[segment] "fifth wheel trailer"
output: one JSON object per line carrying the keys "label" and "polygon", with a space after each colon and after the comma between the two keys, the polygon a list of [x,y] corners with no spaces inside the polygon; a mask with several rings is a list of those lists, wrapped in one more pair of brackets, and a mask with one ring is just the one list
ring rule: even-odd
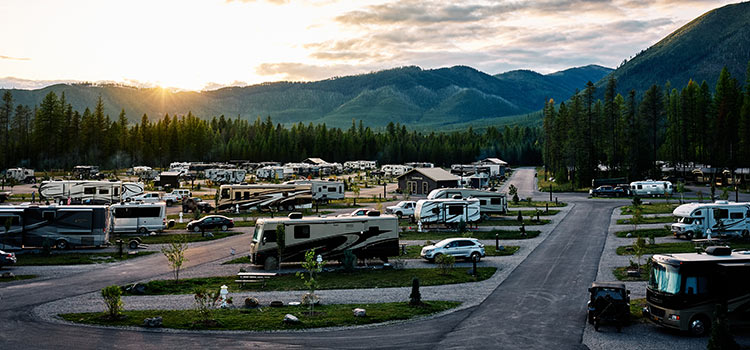
{"label": "fifth wheel trailer", "polygon": [[467,188],[441,188],[433,190],[429,193],[427,199],[454,198],[458,196],[461,198],[477,198],[480,202],[480,210],[482,215],[497,214],[505,214],[508,210],[507,198],[505,193]]}
{"label": "fifth wheel trailer", "polygon": [[262,210],[274,208],[275,209],[291,211],[295,209],[312,208],[311,184],[290,185],[264,184],[262,185],[222,185],[219,190],[220,194],[217,210],[234,210],[238,208],[241,210]]}
{"label": "fifth wheel trailer", "polygon": [[444,224],[448,226],[454,226],[461,222],[470,223],[480,221],[480,200],[475,198],[453,199],[445,198],[443,199],[433,199],[419,200],[415,209],[414,216],[416,221],[425,224]]}
{"label": "fifth wheel trailer", "polygon": [[51,200],[63,204],[67,203],[68,197],[74,203],[79,204],[83,203],[90,204],[109,204],[124,201],[143,192],[144,186],[142,183],[138,183],[115,181],[62,180],[55,181],[43,181],[39,187],[40,198]]}

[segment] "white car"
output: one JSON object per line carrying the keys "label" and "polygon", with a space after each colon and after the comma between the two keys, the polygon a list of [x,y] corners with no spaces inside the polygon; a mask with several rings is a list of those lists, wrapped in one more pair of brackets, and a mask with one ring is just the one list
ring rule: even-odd
{"label": "white car", "polygon": [[168,206],[170,206],[176,203],[181,203],[182,199],[191,196],[191,191],[186,189],[173,189],[171,193],[165,194],[161,199],[166,202]]}
{"label": "white car", "polygon": [[390,206],[386,208],[386,213],[395,215],[400,218],[403,217],[410,217],[414,215],[414,210],[416,206],[416,201],[402,201],[394,206]]}
{"label": "white car", "polygon": [[131,200],[136,202],[138,201],[146,203],[154,203],[159,202],[161,201],[161,197],[159,193],[157,192],[148,192],[135,196],[131,197]]}
{"label": "white car", "polygon": [[482,257],[486,257],[484,245],[474,238],[450,238],[441,241],[433,245],[429,245],[422,248],[420,256],[428,261],[433,262],[441,255],[451,255],[457,258],[465,258],[471,260],[480,261]]}

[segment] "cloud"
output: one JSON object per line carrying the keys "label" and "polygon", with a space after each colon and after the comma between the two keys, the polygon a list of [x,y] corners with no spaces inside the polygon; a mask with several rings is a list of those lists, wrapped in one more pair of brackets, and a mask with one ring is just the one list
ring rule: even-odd
{"label": "cloud", "polygon": [[29,61],[32,59],[30,58],[23,58],[15,57],[0,55],[0,59],[11,60]]}
{"label": "cloud", "polygon": [[404,23],[417,24],[457,22],[474,22],[487,17],[509,12],[519,9],[520,7],[514,3],[494,4],[463,4],[459,5],[436,1],[407,0],[396,3],[389,3],[370,6],[363,10],[356,10],[337,17],[336,20],[342,23],[351,25]]}
{"label": "cloud", "polygon": [[52,85],[59,84],[65,84],[78,83],[78,81],[70,80],[33,80],[11,77],[6,77],[4,78],[0,78],[0,88],[7,89],[27,89],[25,90],[37,89]]}
{"label": "cloud", "polygon": [[290,0],[226,0],[227,3],[236,2],[249,3],[262,2],[266,2],[277,5],[281,5],[286,4],[290,2]]}
{"label": "cloud", "polygon": [[280,63],[265,63],[256,67],[256,73],[265,76],[280,76],[282,80],[293,81],[307,81],[320,80],[338,76],[342,76],[366,73],[384,69],[391,66],[367,65],[355,65],[341,64],[319,65],[291,62],[284,62]]}

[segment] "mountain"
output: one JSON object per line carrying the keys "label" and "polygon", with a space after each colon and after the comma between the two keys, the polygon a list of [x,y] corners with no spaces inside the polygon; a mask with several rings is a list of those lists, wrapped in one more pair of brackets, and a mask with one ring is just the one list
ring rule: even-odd
{"label": "mountain", "polygon": [[[654,84],[662,86],[668,81],[675,87],[686,86],[690,79],[701,83],[704,79],[713,90],[723,66],[727,67],[732,76],[744,82],[746,69],[750,55],[750,2],[722,6],[708,12],[681,27],[646,50],[641,52],[614,71],[612,75],[617,79],[617,91],[624,94],[633,89],[641,93]],[[597,83],[597,87],[605,87],[607,77]]]}
{"label": "mountain", "polygon": [[363,120],[368,126],[382,127],[391,122],[404,124],[411,128],[422,127],[433,129],[455,128],[460,125],[503,123],[505,118],[531,113],[542,108],[546,99],[567,97],[590,80],[595,81],[609,73],[610,69],[598,66],[587,66],[544,75],[529,71],[516,71],[492,76],[466,66],[425,70],[415,67],[404,67],[359,75],[342,77],[313,82],[285,82],[267,83],[244,87],[230,87],[211,91],[195,92],[175,92],[158,88],[137,88],[117,85],[59,84],[35,90],[11,90],[16,104],[37,105],[51,90],[59,95],[65,93],[66,100],[77,110],[95,106],[97,98],[101,96],[107,113],[114,119],[123,108],[131,121],[139,120],[144,113],[153,119],[167,114],[180,116],[189,112],[201,117],[220,116],[250,118],[271,116],[275,122],[286,124],[300,122],[325,123],[329,126],[349,127],[353,120]]}

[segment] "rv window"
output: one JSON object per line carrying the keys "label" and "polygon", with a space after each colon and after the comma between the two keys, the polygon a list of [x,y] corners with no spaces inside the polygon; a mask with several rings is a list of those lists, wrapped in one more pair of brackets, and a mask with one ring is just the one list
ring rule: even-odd
{"label": "rv window", "polygon": [[240,200],[241,198],[242,193],[238,191],[239,192],[235,192],[235,200]]}
{"label": "rv window", "polygon": [[481,199],[480,201],[480,205],[486,205],[487,203],[487,201],[485,199]]}
{"label": "rv window", "polygon": [[336,187],[328,187],[328,192],[334,192],[334,194],[337,190]]}
{"label": "rv window", "polygon": [[318,192],[322,192],[322,187],[318,187]]}
{"label": "rv window", "polygon": [[310,238],[310,226],[308,225],[301,225],[297,226],[294,226],[294,238],[297,239],[305,239]]}
{"label": "rv window", "polygon": [[728,218],[728,211],[727,209],[723,209],[717,208],[718,209],[714,209],[714,218],[717,219],[724,219]]}
{"label": "rv window", "polygon": [[15,215],[10,215],[12,216],[0,216],[0,222],[5,223],[8,218],[12,219],[11,220],[11,226],[20,226],[20,217]]}
{"label": "rv window", "polygon": [[637,189],[642,189],[642,185],[637,185]]}
{"label": "rv window", "polygon": [[276,232],[275,230],[267,230],[263,232],[263,236],[265,237],[267,243],[268,242],[275,242],[277,241]]}
{"label": "rv window", "polygon": [[432,213],[435,214],[439,214],[440,211],[438,207],[436,207],[432,209]]}
{"label": "rv window", "polygon": [[494,205],[500,205],[501,203],[501,199],[499,198],[491,198],[490,201],[491,204]]}
{"label": "rv window", "polygon": [[229,199],[230,197],[229,193],[229,189],[222,189],[221,196],[222,199]]}
{"label": "rv window", "polygon": [[343,191],[343,187],[339,186],[339,190],[338,191],[340,194],[344,192],[341,191]]}
{"label": "rv window", "polygon": [[464,210],[463,209],[463,205],[449,205],[448,208],[448,214],[451,215],[462,215]]}
{"label": "rv window", "polygon": [[113,190],[113,194],[116,196],[119,196],[119,188],[115,187]]}
{"label": "rv window", "polygon": [[693,214],[696,216],[700,216],[702,215],[702,211],[700,210],[697,211]]}
{"label": "rv window", "polygon": [[42,216],[43,220],[52,221],[55,219],[55,212],[53,211],[44,211],[42,214]]}
{"label": "rv window", "polygon": [[136,217],[159,217],[161,213],[160,208],[158,207],[143,207],[139,208],[134,208],[136,213]]}
{"label": "rv window", "polygon": [[129,218],[133,217],[133,212],[129,209],[131,208],[116,208],[114,212],[114,216],[117,218]]}
{"label": "rv window", "polygon": [[108,195],[109,193],[109,189],[104,188],[100,188],[102,189],[99,189],[99,194],[104,195]]}
{"label": "rv window", "polygon": [[95,195],[96,193],[96,188],[94,187],[84,187],[84,194],[91,195]]}
{"label": "rv window", "polygon": [[708,292],[708,280],[706,276],[699,277],[695,277],[691,276],[686,278],[685,283],[685,294],[704,294]]}
{"label": "rv window", "polygon": [[244,193],[243,191],[243,198],[246,199],[250,199],[250,193],[249,191],[245,191]]}
{"label": "rv window", "polygon": [[733,212],[731,213],[730,214],[730,218],[733,219],[743,219],[743,213],[741,212]]}

